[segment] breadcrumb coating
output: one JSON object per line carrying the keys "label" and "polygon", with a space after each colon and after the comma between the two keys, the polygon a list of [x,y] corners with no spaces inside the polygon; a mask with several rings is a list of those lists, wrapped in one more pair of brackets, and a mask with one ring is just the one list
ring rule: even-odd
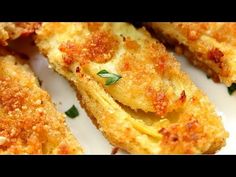
{"label": "breadcrumb coating", "polygon": [[38,22],[0,22],[0,45],[5,46],[7,45],[9,40],[13,40],[21,36],[26,36],[31,34],[35,32],[35,31],[40,25],[40,23]]}
{"label": "breadcrumb coating", "polygon": [[15,54],[6,49],[7,48],[0,47],[0,154],[79,154],[83,152],[79,144],[69,130],[65,122],[65,116],[57,111],[48,94],[40,88],[36,78],[30,69],[26,60],[20,58]]}
{"label": "breadcrumb coating", "polygon": [[150,28],[151,28],[155,31],[156,35],[165,40],[165,42],[170,44],[174,46],[178,54],[184,54],[192,63],[200,68],[206,72],[214,81],[223,83],[227,86],[230,86],[234,83],[236,83],[236,23],[230,22],[183,22],[179,23],[175,22],[174,23],[164,22],[154,22],[145,24]]}
{"label": "breadcrumb coating", "polygon": [[[97,126],[111,143],[116,147],[135,154],[191,154],[214,153],[225,145],[225,141],[228,135],[223,126],[220,117],[216,114],[214,106],[209,100],[206,95],[196,87],[185,73],[180,70],[180,65],[176,60],[172,54],[168,53],[163,45],[158,41],[152,38],[148,32],[143,28],[138,30],[131,25],[126,23],[43,23],[37,32],[35,41],[40,50],[48,59],[53,68],[59,73],[69,80],[76,88],[80,102]],[[112,73],[122,76],[117,82],[111,85],[105,85],[105,79],[97,75],[98,72],[104,69]]]}

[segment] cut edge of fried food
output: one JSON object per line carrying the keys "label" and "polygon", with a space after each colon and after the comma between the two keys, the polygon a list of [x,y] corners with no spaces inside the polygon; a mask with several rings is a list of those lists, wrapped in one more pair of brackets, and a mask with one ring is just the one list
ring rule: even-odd
{"label": "cut edge of fried food", "polygon": [[1,89],[0,103],[0,154],[81,154],[83,151],[76,139],[72,134],[66,124],[65,120],[65,116],[57,111],[48,93],[40,88],[37,78],[35,77],[28,64],[27,60],[22,59],[15,53],[5,47],[0,47],[0,91]]}
{"label": "cut edge of fried food", "polygon": [[[225,140],[229,135],[224,129],[220,118],[214,111],[214,107],[203,93],[197,89],[195,95],[192,99],[188,99],[188,106],[181,110],[168,113],[163,118],[159,117],[153,113],[146,113],[140,110],[133,110],[119,102],[110,96],[104,88],[102,84],[97,82],[93,77],[85,72],[81,68],[76,72],[68,70],[64,65],[63,55],[60,49],[61,44],[68,41],[73,35],[74,30],[83,36],[83,24],[79,23],[70,23],[66,24],[62,23],[44,23],[41,28],[37,31],[36,43],[42,53],[48,58],[49,62],[56,71],[67,79],[75,86],[81,105],[85,108],[88,113],[90,118],[94,121],[98,127],[112,144],[131,153],[140,154],[189,154],[214,153],[225,145]],[[110,26],[114,25],[116,30],[122,29],[133,34],[137,34],[142,39],[155,42],[144,29],[138,30],[134,29],[131,25],[124,23],[114,23],[106,24],[103,30],[107,31],[106,25]],[[198,115],[196,116],[186,113],[196,106],[205,109],[193,112]],[[195,87],[185,74],[181,74],[190,84],[195,90]],[[185,100],[185,92],[182,92],[183,100]],[[178,119],[176,123],[174,119],[177,115]],[[159,50],[166,50],[162,46]],[[171,56],[165,52],[170,59]],[[123,37],[128,34],[121,34]],[[136,47],[132,43],[132,47]]]}

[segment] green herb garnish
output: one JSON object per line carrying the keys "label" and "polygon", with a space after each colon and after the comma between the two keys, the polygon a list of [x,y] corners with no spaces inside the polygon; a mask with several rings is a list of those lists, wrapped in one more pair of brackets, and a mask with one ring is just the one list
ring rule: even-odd
{"label": "green herb garnish", "polygon": [[231,96],[233,93],[236,89],[236,83],[234,83],[229,87],[228,88],[228,92]]}
{"label": "green herb garnish", "polygon": [[106,70],[102,70],[100,71],[96,74],[103,78],[107,78],[105,84],[106,85],[110,85],[116,83],[121,77],[122,76],[112,73],[110,73]]}
{"label": "green herb garnish", "polygon": [[65,113],[68,117],[73,118],[77,117],[79,114],[79,113],[76,107],[73,105],[70,109],[65,112]]}

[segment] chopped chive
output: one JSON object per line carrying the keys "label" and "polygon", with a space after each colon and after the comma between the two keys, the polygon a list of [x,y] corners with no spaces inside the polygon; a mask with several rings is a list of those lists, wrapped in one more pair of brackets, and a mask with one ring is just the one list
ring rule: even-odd
{"label": "chopped chive", "polygon": [[228,86],[228,91],[229,95],[232,95],[233,93],[236,89],[236,83],[233,83],[229,88]]}
{"label": "chopped chive", "polygon": [[65,112],[65,113],[68,117],[73,118],[77,117],[79,114],[79,113],[76,107],[73,105],[70,109]]}
{"label": "chopped chive", "polygon": [[112,73],[110,73],[106,70],[102,70],[100,71],[96,74],[103,78],[107,78],[105,84],[106,85],[110,85],[116,83],[121,77],[122,76]]}

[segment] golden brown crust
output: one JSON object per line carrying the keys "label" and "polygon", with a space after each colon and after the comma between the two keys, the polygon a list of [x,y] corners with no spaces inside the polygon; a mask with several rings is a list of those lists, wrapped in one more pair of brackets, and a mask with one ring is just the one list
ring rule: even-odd
{"label": "golden brown crust", "polygon": [[49,95],[38,86],[38,82],[27,64],[27,61],[22,60],[16,55],[12,55],[13,52],[9,53],[5,48],[0,47],[0,122],[0,154],[78,154],[82,153],[82,150],[78,143],[69,130],[66,125],[64,115],[56,111],[55,107],[51,101]]}
{"label": "golden brown crust", "polygon": [[[179,55],[185,55],[189,61],[189,62],[203,70],[203,71],[207,73],[207,76],[213,79],[216,83],[220,82],[220,80],[219,75],[206,64],[197,59],[198,57],[196,53],[191,52],[188,48],[189,47],[184,46],[183,44],[179,44],[177,40],[173,38],[169,37],[171,36],[166,34],[165,37],[157,28],[155,35],[153,32],[153,36],[157,38],[163,42],[166,45],[171,48],[175,50],[175,52]],[[148,29],[151,30],[152,32],[152,29]]]}
{"label": "golden brown crust", "polygon": [[[137,30],[129,24],[123,23],[101,23],[91,31],[88,23],[44,23],[41,28],[37,31],[36,43],[42,53],[47,56],[54,69],[73,83],[77,90],[81,104],[92,118],[96,120],[98,127],[112,144],[131,153],[146,154],[186,154],[213,153],[221,148],[225,143],[228,134],[224,129],[220,117],[215,114],[214,107],[207,98],[189,79],[186,74],[181,71],[179,65],[173,56],[166,52],[165,47],[157,41],[151,38],[149,34],[143,29]],[[113,49],[114,53],[110,59],[101,63],[91,60],[87,60],[74,52],[78,50],[84,50],[80,47],[89,40],[91,36],[99,31],[110,33],[118,42]],[[104,69],[122,76],[119,81],[112,85],[106,86],[103,78],[97,77],[97,72]],[[65,46],[69,42],[75,47],[71,53],[71,47],[67,47],[62,50],[61,46]],[[63,59],[71,57],[73,62],[69,64]]]}
{"label": "golden brown crust", "polygon": [[106,32],[101,32],[97,31],[99,32],[94,32],[92,35],[84,44],[80,45],[76,45],[75,43],[71,42],[66,43],[61,45],[60,50],[68,54],[68,56],[64,58],[64,62],[69,65],[76,61],[76,58],[79,58],[85,64],[90,61],[94,61],[100,63],[102,63],[108,61],[113,57],[115,50],[117,47],[117,42],[114,36],[110,35],[110,33]]}
{"label": "golden brown crust", "polygon": [[192,23],[188,22],[182,23],[165,23],[154,22],[152,23],[147,23],[147,25],[155,31],[158,36],[162,36],[162,38],[166,38],[168,43],[170,43],[178,49],[177,46],[184,46],[186,50],[190,51],[183,54],[190,53],[195,57],[187,56],[189,60],[193,60],[193,63],[209,73],[214,73],[214,78],[217,78],[228,86],[236,82],[236,64],[235,60],[236,56],[235,50],[236,44],[236,23],[221,23],[217,22],[213,23]]}
{"label": "golden brown crust", "polygon": [[40,25],[40,23],[38,22],[0,22],[0,45],[6,46],[7,45],[9,40],[13,40],[21,36],[27,36],[35,32],[35,31]]}

